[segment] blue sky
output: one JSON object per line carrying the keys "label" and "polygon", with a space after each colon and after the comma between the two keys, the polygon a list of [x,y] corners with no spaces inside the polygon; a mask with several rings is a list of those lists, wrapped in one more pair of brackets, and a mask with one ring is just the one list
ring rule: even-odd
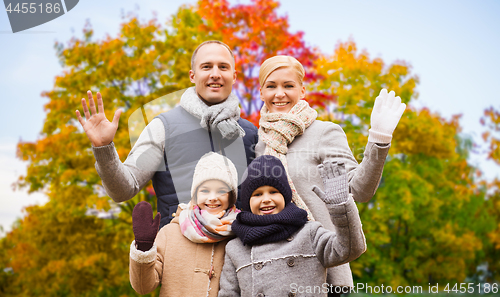
{"label": "blue sky", "polygon": [[[492,105],[500,109],[500,95],[497,89],[500,65],[500,1],[491,0],[471,1],[419,1],[415,0],[399,1],[388,0],[352,1],[287,0],[282,2],[279,11],[281,15],[288,15],[291,31],[304,31],[307,44],[317,47],[324,53],[332,53],[337,42],[353,38],[360,49],[366,49],[372,58],[381,57],[387,64],[396,60],[405,60],[413,65],[413,72],[420,76],[418,88],[420,96],[415,104],[420,107],[425,106],[447,118],[454,114],[462,114],[461,124],[464,132],[478,141],[482,130],[479,121],[483,110]],[[137,11],[142,19],[150,19],[154,10],[162,23],[184,3],[195,3],[195,1],[117,0],[100,1],[82,0],[73,10],[55,20],[23,32],[12,34],[6,12],[0,12],[0,84],[3,96],[0,123],[0,201],[0,224],[8,231],[12,222],[22,215],[21,208],[27,205],[46,201],[42,194],[27,195],[24,191],[13,192],[10,186],[25,170],[26,164],[15,159],[15,146],[19,139],[33,141],[37,139],[45,116],[43,109],[46,99],[39,96],[42,92],[52,89],[55,76],[62,72],[53,47],[55,41],[66,42],[73,36],[79,37],[86,20],[90,19],[97,39],[108,35],[115,36],[122,21],[121,16],[130,11]],[[481,168],[490,179],[498,175],[499,167],[484,160],[484,155],[472,155],[470,162]],[[249,3],[250,1],[234,0],[230,3]]]}

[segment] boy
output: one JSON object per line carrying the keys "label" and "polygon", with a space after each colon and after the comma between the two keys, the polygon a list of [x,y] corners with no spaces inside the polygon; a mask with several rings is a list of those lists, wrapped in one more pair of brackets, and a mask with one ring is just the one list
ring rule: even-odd
{"label": "boy", "polygon": [[232,225],[232,229],[238,237],[227,243],[225,261],[221,278],[219,296],[294,296],[302,292],[325,297],[329,289],[326,279],[326,268],[349,262],[359,257],[367,248],[357,208],[352,198],[348,193],[347,177],[344,164],[327,162],[317,166],[324,181],[325,193],[315,186],[312,190],[324,201],[337,231],[332,232],[322,227],[320,222],[307,222],[307,212],[291,203],[292,193],[283,165],[278,158],[268,155],[264,155],[255,159],[248,167],[241,191],[241,211]]}

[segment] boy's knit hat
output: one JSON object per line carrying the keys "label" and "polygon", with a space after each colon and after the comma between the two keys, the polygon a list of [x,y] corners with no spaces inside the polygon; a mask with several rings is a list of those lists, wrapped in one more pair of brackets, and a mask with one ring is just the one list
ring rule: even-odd
{"label": "boy's knit hat", "polygon": [[262,155],[252,161],[245,172],[243,178],[243,182],[241,186],[241,208],[245,211],[251,211],[249,202],[252,194],[256,189],[262,186],[271,186],[275,188],[283,195],[285,202],[285,206],[291,202],[292,198],[292,191],[289,184],[287,174],[281,161],[276,157],[269,155]]}
{"label": "boy's knit hat", "polygon": [[214,152],[209,152],[201,157],[195,168],[191,190],[191,195],[193,203],[197,203],[195,200],[195,195],[199,186],[206,181],[211,180],[219,180],[225,183],[230,189],[232,193],[232,198],[230,194],[229,209],[234,205],[237,195],[238,178],[236,169],[233,163],[226,157]]}

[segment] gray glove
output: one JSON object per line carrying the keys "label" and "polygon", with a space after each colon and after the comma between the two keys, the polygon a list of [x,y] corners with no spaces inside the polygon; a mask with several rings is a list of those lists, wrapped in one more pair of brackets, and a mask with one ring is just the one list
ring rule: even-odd
{"label": "gray glove", "polygon": [[346,170],[344,162],[333,162],[327,161],[317,166],[321,177],[322,177],[325,190],[325,193],[318,186],[313,186],[312,190],[320,199],[326,203],[340,204],[347,201],[349,196],[349,189]]}

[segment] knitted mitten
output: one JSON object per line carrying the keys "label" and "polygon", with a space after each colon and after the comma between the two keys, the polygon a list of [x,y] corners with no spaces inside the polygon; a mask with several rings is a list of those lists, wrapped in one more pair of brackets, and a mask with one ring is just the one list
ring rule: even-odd
{"label": "knitted mitten", "polygon": [[319,198],[326,203],[340,204],[347,201],[349,194],[349,190],[345,165],[343,162],[331,162],[327,161],[322,164],[318,165],[318,169],[321,177],[322,177],[325,190],[325,193],[315,185],[312,189]]}
{"label": "knitted mitten", "polygon": [[152,207],[149,203],[145,201],[141,201],[134,207],[132,216],[133,222],[133,230],[135,238],[136,248],[142,251],[149,251],[152,247],[154,243],[159,227],[160,220],[161,216],[159,212],[153,220],[152,211]]}

